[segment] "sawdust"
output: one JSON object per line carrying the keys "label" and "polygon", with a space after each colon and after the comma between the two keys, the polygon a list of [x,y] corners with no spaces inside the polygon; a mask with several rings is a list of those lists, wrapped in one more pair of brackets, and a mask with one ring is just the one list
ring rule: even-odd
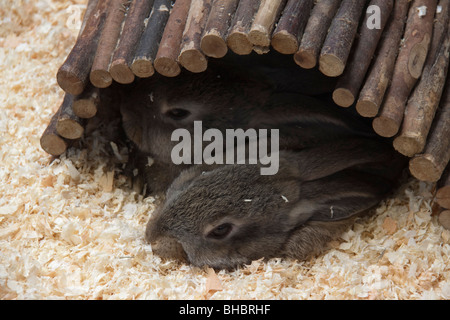
{"label": "sawdust", "polygon": [[126,158],[125,150],[111,147],[111,142],[95,132],[88,137],[84,149],[71,149],[59,159],[52,159],[39,147],[39,139],[51,116],[62,100],[63,94],[56,83],[55,74],[74,43],[78,29],[71,27],[78,10],[84,6],[84,1],[29,0],[15,1],[0,0],[0,194],[0,299],[319,299],[450,299],[449,232],[439,225],[432,209],[432,185],[410,180],[396,194],[379,205],[375,216],[361,219],[338,241],[333,242],[333,248],[317,258],[301,262],[277,259],[266,262],[258,260],[233,272],[223,271],[215,273],[170,261],[163,261],[154,255],[143,237],[146,222],[155,206],[154,198],[145,198],[129,189],[119,166]]}

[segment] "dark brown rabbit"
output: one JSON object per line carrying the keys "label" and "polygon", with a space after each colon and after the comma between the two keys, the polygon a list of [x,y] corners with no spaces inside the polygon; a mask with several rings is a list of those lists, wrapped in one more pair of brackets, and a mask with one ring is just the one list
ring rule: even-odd
{"label": "dark brown rabbit", "polygon": [[[292,76],[284,81],[277,79],[293,68],[270,68],[270,64],[257,68],[247,68],[231,63],[216,61],[210,65],[207,71],[197,74],[186,72],[175,78],[168,78],[156,75],[149,79],[141,80],[126,93],[130,96],[121,105],[123,127],[128,137],[135,145],[140,171],[151,192],[156,193],[164,192],[170,182],[187,166],[176,166],[172,164],[171,151],[178,142],[170,140],[174,129],[184,128],[192,132],[194,121],[202,121],[203,129],[214,128],[224,131],[231,128],[280,129],[280,150],[299,149],[335,139],[358,135],[371,135],[370,130],[351,114],[315,97],[311,97],[304,94],[309,92],[322,93],[331,88],[329,80],[312,81],[310,85],[303,81],[303,90],[289,85],[300,79],[305,79]],[[153,158],[155,166],[151,167],[147,166],[147,155]],[[161,167],[168,177],[160,178]],[[319,87],[322,81],[326,85],[320,90],[312,88]]]}
{"label": "dark brown rabbit", "polygon": [[341,234],[353,221],[353,217],[365,212],[379,202],[392,188],[403,167],[403,158],[387,145],[371,139],[355,138],[296,151],[280,151],[279,156],[280,162],[278,174],[272,175],[260,175],[259,165],[235,165],[195,166],[182,172],[168,189],[165,202],[155,213],[148,223],[146,236],[156,254],[169,258],[184,259],[197,266],[207,265],[216,268],[233,268],[260,258],[286,257],[297,259],[303,259],[324,249],[327,243]]}

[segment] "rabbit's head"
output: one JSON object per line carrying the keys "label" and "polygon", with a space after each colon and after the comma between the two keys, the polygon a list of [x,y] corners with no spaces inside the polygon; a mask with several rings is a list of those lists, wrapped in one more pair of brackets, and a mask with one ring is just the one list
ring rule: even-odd
{"label": "rabbit's head", "polygon": [[167,190],[165,202],[152,217],[147,225],[146,238],[155,248],[155,253],[168,258],[186,258],[191,264],[199,266],[206,265],[217,268],[232,268],[260,258],[287,257],[302,259],[321,250],[347,226],[350,218],[376,205],[393,186],[378,172],[382,167],[373,163],[390,163],[395,156],[381,144],[362,140],[352,148],[343,144],[329,146],[298,152],[280,151],[280,168],[277,174],[269,176],[260,175],[260,165],[235,165],[195,166],[183,171]]}

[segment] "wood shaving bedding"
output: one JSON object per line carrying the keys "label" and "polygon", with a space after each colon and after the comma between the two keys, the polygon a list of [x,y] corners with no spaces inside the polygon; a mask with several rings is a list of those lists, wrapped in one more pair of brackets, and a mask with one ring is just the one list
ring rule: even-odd
{"label": "wood shaving bedding", "polygon": [[0,299],[319,299],[450,299],[450,232],[439,225],[433,210],[433,185],[410,180],[393,196],[379,205],[374,216],[360,219],[338,241],[334,241],[331,249],[318,257],[303,262],[275,259],[266,262],[259,260],[232,272],[196,268],[157,258],[143,238],[146,222],[155,206],[155,199],[143,197],[129,188],[120,168],[126,157],[125,151],[111,146],[110,141],[95,132],[87,137],[84,149],[71,149],[58,159],[52,159],[39,147],[39,139],[51,116],[62,100],[63,94],[56,83],[55,74],[74,43],[78,30],[68,22],[78,21],[73,15],[84,10],[84,1],[28,0],[14,1],[0,0],[0,194]]}

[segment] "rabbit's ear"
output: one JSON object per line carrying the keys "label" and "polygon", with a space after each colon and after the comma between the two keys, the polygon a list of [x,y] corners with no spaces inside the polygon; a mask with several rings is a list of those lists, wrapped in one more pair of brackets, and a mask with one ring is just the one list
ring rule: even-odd
{"label": "rabbit's ear", "polygon": [[381,201],[386,194],[390,190],[390,186],[389,182],[382,178],[377,176],[351,169],[350,169],[319,179],[312,181],[300,182],[300,198],[289,213],[289,219],[292,225],[300,225],[304,223],[308,220],[319,221],[336,221],[349,218],[371,208]]}
{"label": "rabbit's ear", "polygon": [[345,139],[342,141],[337,141],[312,148],[305,149],[297,153],[292,153],[289,155],[291,164],[295,164],[299,172],[299,179],[303,181],[310,181],[322,178],[352,167],[359,166],[371,163],[380,163],[390,161],[393,157],[394,152],[390,146],[385,143],[379,142],[372,139],[358,138],[353,139]]}

